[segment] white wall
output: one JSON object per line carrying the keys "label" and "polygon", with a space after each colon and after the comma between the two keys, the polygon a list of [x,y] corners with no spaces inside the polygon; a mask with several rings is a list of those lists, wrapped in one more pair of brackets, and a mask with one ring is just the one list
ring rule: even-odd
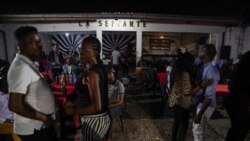
{"label": "white wall", "polygon": [[225,27],[217,26],[208,26],[194,25],[172,24],[149,23],[146,23],[146,27],[145,27],[141,25],[138,27],[111,27],[99,26],[99,22],[91,22],[87,28],[84,23],[81,27],[78,23],[57,23],[29,24],[0,24],[0,29],[4,30],[6,34],[7,45],[8,51],[9,56],[8,57],[10,61],[14,55],[17,51],[17,47],[16,42],[14,38],[14,32],[18,27],[27,25],[31,26],[35,26],[40,31],[38,32],[59,31],[96,31],[98,39],[99,38],[102,42],[101,37],[102,31],[136,31],[137,33],[137,41],[136,46],[137,44],[136,55],[137,61],[139,60],[141,56],[142,46],[142,32],[146,31],[165,32],[175,32],[196,33],[214,33],[218,34],[217,39],[219,40],[216,44],[217,49],[220,50],[222,35],[222,34],[225,30]]}
{"label": "white wall", "polygon": [[234,62],[236,62],[238,61],[238,57],[240,54],[244,54],[246,52],[250,50],[250,27],[248,27],[244,29],[240,27],[235,27],[233,28],[227,28],[226,31],[225,36],[225,40],[224,44],[230,46],[231,46],[231,51],[230,58],[232,58]]}

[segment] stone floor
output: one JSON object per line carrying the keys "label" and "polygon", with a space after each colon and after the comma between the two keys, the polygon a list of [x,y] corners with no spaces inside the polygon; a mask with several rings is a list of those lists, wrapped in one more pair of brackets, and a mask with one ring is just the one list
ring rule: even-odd
{"label": "stone floor", "polygon": [[[154,96],[150,93],[143,94],[138,94],[140,92],[133,94],[126,94],[126,101],[127,105],[126,107],[126,111],[124,115],[124,132],[122,132],[119,119],[114,119],[113,134],[112,141],[169,141],[170,139],[171,130],[173,122],[173,113],[171,109],[167,109],[165,115],[161,111],[162,107],[161,100],[159,94],[154,95]],[[221,109],[217,109],[213,115],[210,121],[206,131],[205,137],[206,141],[224,141],[227,132],[230,126],[230,123],[227,115],[225,111]],[[187,141],[191,141],[193,140],[191,128],[192,118],[191,116],[187,137]],[[250,141],[250,136],[248,136],[247,141]],[[79,138],[79,132],[76,136],[78,136],[74,138]]]}
{"label": "stone floor", "polygon": [[[169,141],[170,139],[171,130],[173,122],[173,113],[171,109],[167,109],[165,116],[161,112],[161,100],[159,96],[148,96],[145,94],[144,96],[128,95],[127,98],[127,107],[125,117],[125,121],[124,125],[125,127],[125,131],[121,132],[118,119],[116,119],[115,124],[116,124],[113,129],[113,140],[116,141]],[[229,121],[227,117],[222,115],[223,111],[219,111],[221,112],[216,111],[216,112],[213,116],[207,129],[207,133],[205,138],[209,141],[223,141],[226,135],[227,130],[228,130],[230,125]],[[192,119],[190,119],[190,123],[187,137],[187,141],[193,140],[191,128]]]}

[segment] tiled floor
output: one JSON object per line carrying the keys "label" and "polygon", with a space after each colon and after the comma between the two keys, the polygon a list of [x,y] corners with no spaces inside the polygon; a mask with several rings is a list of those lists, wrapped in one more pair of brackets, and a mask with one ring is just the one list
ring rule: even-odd
{"label": "tiled floor", "polygon": [[[170,139],[171,130],[173,122],[173,115],[172,111],[168,109],[167,113],[163,116],[160,112],[160,99],[156,97],[150,97],[150,100],[140,100],[132,101],[127,104],[127,112],[125,122],[125,129],[124,133],[120,133],[119,127],[116,126],[113,128],[114,132],[113,140],[116,141],[169,141]],[[210,125],[213,128],[223,137],[225,137],[227,129],[229,128],[229,119],[220,117],[222,118],[216,119],[212,119]],[[209,129],[206,135],[207,141],[222,141],[223,139],[218,136]],[[187,141],[193,140],[192,136],[191,127],[192,120],[190,118],[190,125],[188,130]]]}
{"label": "tiled floor", "polygon": [[[113,132],[113,136],[112,141],[169,141],[170,139],[171,130],[173,122],[173,113],[169,108],[164,116],[161,112],[161,100],[159,95],[153,96],[151,94],[137,95],[133,95],[127,95],[127,107],[125,115],[124,124],[124,132],[122,132],[119,123],[119,118],[114,120]],[[207,141],[223,141],[230,126],[229,120],[225,111],[218,108],[214,114],[211,119],[207,128],[205,137]],[[193,140],[191,128],[192,119],[190,117],[190,123],[187,136],[187,141],[191,141]],[[79,138],[79,132],[76,137]],[[250,138],[247,139],[250,141]],[[65,141],[67,140],[62,140]]]}

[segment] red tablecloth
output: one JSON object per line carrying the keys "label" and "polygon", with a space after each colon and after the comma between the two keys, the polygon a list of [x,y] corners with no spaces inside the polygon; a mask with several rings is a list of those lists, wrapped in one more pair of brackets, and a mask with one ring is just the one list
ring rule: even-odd
{"label": "red tablecloth", "polygon": [[[66,89],[67,95],[62,95],[61,90],[61,85],[56,83],[52,83],[51,85],[52,91],[53,89],[53,93],[55,96],[55,102],[58,107],[63,114],[64,114],[63,103],[64,105],[64,103],[71,94],[73,94],[73,93],[75,89],[73,84],[70,84],[66,85]],[[73,122],[74,121],[75,126],[77,129],[80,125],[80,121],[79,116],[80,115],[76,114],[74,116]]]}
{"label": "red tablecloth", "polygon": [[[51,86],[52,90],[55,95],[61,95],[61,85],[56,83],[52,83]],[[67,84],[66,87],[66,91],[67,95],[70,94],[72,94],[73,93],[75,89],[73,84]]]}
{"label": "red tablecloth", "polygon": [[216,88],[216,94],[218,95],[225,96],[229,94],[228,85],[226,84],[218,84]]}
{"label": "red tablecloth", "polygon": [[44,72],[39,72],[45,77],[46,76],[50,79],[52,79],[52,75],[51,71],[42,71]]}
{"label": "red tablecloth", "polygon": [[167,85],[167,73],[165,72],[157,72],[157,76],[159,83],[163,85]]}

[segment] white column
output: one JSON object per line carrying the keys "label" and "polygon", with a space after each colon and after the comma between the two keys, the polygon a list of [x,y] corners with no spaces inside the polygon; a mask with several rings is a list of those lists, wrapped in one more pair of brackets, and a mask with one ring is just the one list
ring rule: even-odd
{"label": "white column", "polygon": [[223,32],[220,32],[216,34],[216,42],[215,46],[217,51],[217,55],[215,57],[215,61],[218,62],[220,58],[220,53],[222,45],[223,36]]}
{"label": "white column", "polygon": [[96,36],[99,40],[101,44],[100,58],[102,59],[103,58],[102,55],[102,30],[101,29],[97,29],[96,32]]}
{"label": "white column", "polygon": [[136,33],[136,63],[139,61],[142,55],[142,31],[141,30],[137,30]]}

